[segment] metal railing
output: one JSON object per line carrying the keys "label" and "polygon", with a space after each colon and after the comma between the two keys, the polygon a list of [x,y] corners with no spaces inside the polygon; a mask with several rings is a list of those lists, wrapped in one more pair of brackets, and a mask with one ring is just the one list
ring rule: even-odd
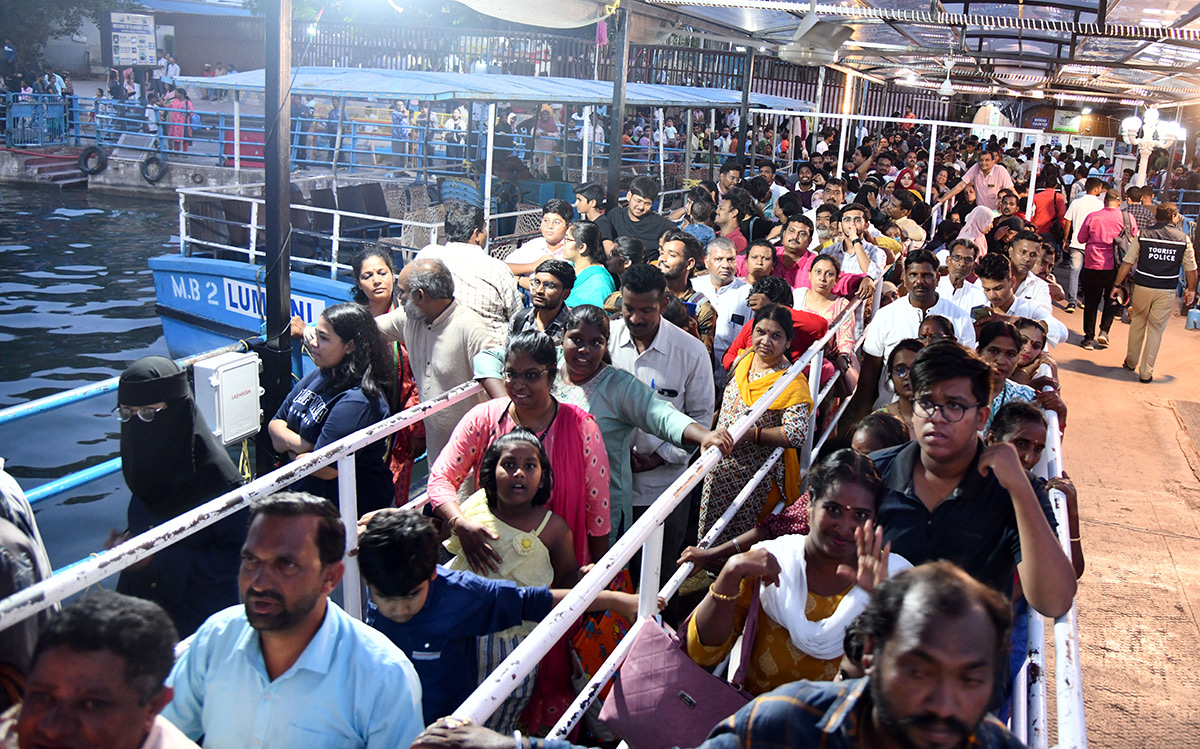
{"label": "metal railing", "polygon": [[[453,714],[483,723],[562,636],[596,597],[640,549],[642,556],[639,584],[639,621],[654,617],[658,611],[658,598],[665,593],[668,600],[691,571],[689,564],[677,571],[670,584],[660,590],[661,557],[664,521],[721,459],[720,450],[711,447],[679,476],[576,585],[560,603]],[[825,336],[813,344],[743,416],[727,428],[736,443],[745,434],[792,381],[807,370],[810,393],[814,403],[810,415],[809,435],[800,460],[801,466],[808,466],[814,449],[812,436],[817,422],[818,405],[828,396],[834,381],[821,388],[820,377],[825,345],[835,337],[841,324],[855,314],[862,301],[857,301],[836,318]],[[553,737],[564,736],[583,715],[600,690],[615,671],[626,648],[615,651],[554,728]],[[734,505],[719,519],[720,529],[712,529],[704,540],[711,543],[736,513],[739,505]],[[744,503],[753,489],[753,485],[742,491],[737,499]],[[769,472],[765,466],[755,476],[760,482]],[[775,450],[771,460],[777,460],[783,452]],[[633,640],[628,633],[622,642]]]}
{"label": "metal railing", "polygon": [[[456,403],[482,392],[482,386],[472,381],[458,386],[440,395],[303,456],[292,462],[101,553],[68,567],[49,578],[0,601],[0,631],[31,616],[153,554],[162,547],[176,542],[246,507],[252,499],[269,495],[324,467],[337,464],[341,515],[348,533],[352,533],[358,521],[355,452]],[[359,591],[361,586],[357,565],[353,556],[346,556],[343,591]],[[360,596],[347,593],[344,606],[347,612],[360,619],[362,612]]]}
{"label": "metal railing", "polygon": [[[113,377],[102,381],[72,389],[26,403],[0,410],[0,426],[114,392],[118,388],[119,377]],[[48,499],[85,484],[115,473],[121,469],[121,457],[116,457],[40,485],[26,492],[26,498],[31,504]],[[225,353],[246,351],[261,339],[249,338],[224,347],[176,360],[181,368],[186,369],[199,361]]]}

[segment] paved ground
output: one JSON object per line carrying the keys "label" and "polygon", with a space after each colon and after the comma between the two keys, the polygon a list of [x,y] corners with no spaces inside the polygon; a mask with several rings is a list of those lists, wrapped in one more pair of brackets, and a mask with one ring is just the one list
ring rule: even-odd
{"label": "paved ground", "polygon": [[1193,440],[1200,440],[1199,425],[1184,405],[1185,420],[1194,426],[1190,436],[1174,407],[1175,401],[1200,401],[1200,331],[1185,331],[1182,317],[1171,319],[1156,367],[1155,382],[1146,385],[1120,366],[1126,349],[1128,327],[1117,322],[1108,350],[1086,351],[1078,346],[1082,312],[1068,315],[1058,309],[1057,315],[1073,330],[1072,339],[1055,350],[1064,394],[1072,408],[1064,447],[1066,465],[1079,490],[1082,538],[1087,564],[1077,597],[1089,740],[1092,747],[1200,747],[1200,669],[1195,668],[1200,651],[1200,483],[1200,459]]}

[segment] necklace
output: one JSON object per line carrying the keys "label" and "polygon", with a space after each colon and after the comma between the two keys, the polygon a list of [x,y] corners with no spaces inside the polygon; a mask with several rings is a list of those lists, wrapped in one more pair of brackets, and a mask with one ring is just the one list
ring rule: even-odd
{"label": "necklace", "polygon": [[[559,409],[559,402],[554,398],[554,410],[544,430],[539,434],[537,434],[539,441],[544,443],[546,436],[556,419]],[[515,407],[510,400],[510,416],[514,422],[519,426],[525,427],[519,419]],[[526,427],[530,431],[536,432],[536,430]]]}

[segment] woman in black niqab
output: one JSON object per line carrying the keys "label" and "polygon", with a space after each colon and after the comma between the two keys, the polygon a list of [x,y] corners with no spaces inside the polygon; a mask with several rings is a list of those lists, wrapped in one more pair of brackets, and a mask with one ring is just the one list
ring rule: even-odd
{"label": "woman in black niqab", "polygon": [[[225,449],[208,428],[193,399],[186,372],[167,357],[151,356],[136,361],[121,375],[118,387],[118,405],[133,409],[159,408],[148,423],[135,413],[121,424],[122,473],[132,494],[127,515],[127,537],[137,535],[240,486],[241,476]],[[182,636],[192,633],[211,614],[238,603],[237,576],[246,529],[245,512],[239,512],[159,550],[149,560],[121,572],[117,591],[155,601],[167,611]]]}

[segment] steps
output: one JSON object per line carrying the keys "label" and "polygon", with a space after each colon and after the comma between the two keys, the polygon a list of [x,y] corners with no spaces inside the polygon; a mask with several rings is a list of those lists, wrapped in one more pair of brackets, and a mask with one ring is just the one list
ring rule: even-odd
{"label": "steps", "polygon": [[28,180],[55,185],[62,189],[86,188],[88,184],[88,176],[79,170],[76,160],[82,148],[67,147],[63,148],[46,149],[38,154],[15,154],[23,164],[24,177]]}

